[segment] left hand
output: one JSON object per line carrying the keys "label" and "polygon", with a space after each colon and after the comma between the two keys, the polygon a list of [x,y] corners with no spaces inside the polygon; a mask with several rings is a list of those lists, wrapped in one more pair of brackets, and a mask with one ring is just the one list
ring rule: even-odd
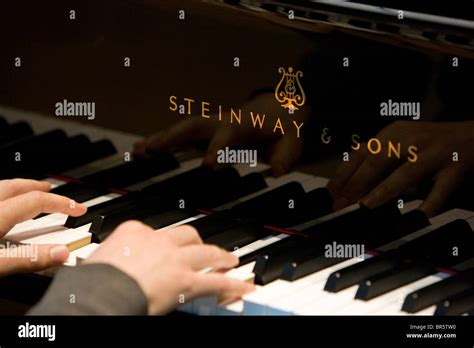
{"label": "left hand", "polygon": [[[22,179],[0,180],[0,238],[2,238],[17,224],[32,218],[41,213],[62,213],[73,216],[80,216],[86,212],[86,207],[68,198],[54,194],[48,193],[51,187],[49,183],[32,180]],[[69,256],[69,252],[66,246],[62,245],[45,245],[33,245],[11,246],[7,249],[4,244],[0,250],[0,276],[24,272],[33,272],[38,271],[61,264],[67,260]]]}

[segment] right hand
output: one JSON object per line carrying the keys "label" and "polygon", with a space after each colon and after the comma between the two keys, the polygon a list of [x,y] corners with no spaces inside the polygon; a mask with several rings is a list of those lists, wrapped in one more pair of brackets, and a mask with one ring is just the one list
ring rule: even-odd
{"label": "right hand", "polygon": [[127,221],[119,226],[109,238],[87,259],[84,263],[102,263],[109,264],[124,272],[137,281],[148,300],[148,314],[164,314],[171,311],[183,303],[198,297],[210,295],[216,295],[220,298],[235,299],[254,289],[253,285],[232,279],[221,273],[214,272],[200,273],[204,269],[211,268],[215,271],[229,269],[238,265],[238,258],[215,246],[204,245],[196,230],[192,226],[185,225],[168,230],[156,231],[138,221]]}

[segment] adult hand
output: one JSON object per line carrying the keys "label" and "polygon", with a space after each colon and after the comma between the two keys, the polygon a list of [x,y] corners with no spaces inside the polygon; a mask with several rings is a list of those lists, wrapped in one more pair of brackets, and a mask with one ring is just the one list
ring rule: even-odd
{"label": "adult hand", "polygon": [[[288,172],[297,161],[301,155],[303,147],[303,137],[301,133],[299,138],[295,135],[296,129],[293,120],[299,126],[307,120],[309,115],[309,110],[300,110],[288,116],[288,112],[275,102],[274,94],[266,93],[258,96],[242,107],[242,115],[250,115],[250,112],[257,113],[261,116],[265,115],[265,122],[262,129],[253,127],[251,121],[241,124],[219,121],[216,115],[211,115],[209,120],[196,116],[186,119],[169,128],[155,134],[144,141],[135,144],[134,155],[143,158],[150,157],[153,152],[160,151],[170,151],[203,142],[207,143],[207,150],[202,164],[212,167],[217,167],[217,151],[226,147],[233,147],[241,145],[247,145],[266,144],[268,152],[264,156],[270,165],[275,176],[279,176]],[[278,128],[274,133],[277,116],[282,116],[282,122],[287,121],[286,133],[284,136]],[[290,128],[292,132],[288,133]]]}
{"label": "adult hand", "polygon": [[[343,163],[335,175],[328,184],[328,188],[335,199],[335,208],[338,209],[358,201],[371,208],[378,206],[398,196],[407,190],[426,180],[435,180],[431,191],[420,208],[429,216],[433,216],[439,209],[453,191],[457,188],[464,177],[474,169],[474,121],[463,122],[441,123],[400,121],[392,124],[381,131],[376,137],[382,145],[382,149],[379,154],[374,154],[367,150],[367,144],[362,144],[359,150],[353,151],[348,162]],[[396,147],[399,142],[402,148],[400,160],[393,154],[388,158],[388,144],[389,140]],[[408,153],[409,146],[416,147],[416,162],[411,162],[406,159],[409,155],[413,161],[414,155]]]}
{"label": "adult hand", "polygon": [[[167,230],[157,231],[137,221],[127,221],[119,226],[107,240],[84,263],[102,263],[109,264],[129,275],[137,281],[148,300],[149,306],[149,314],[166,314],[183,303],[198,297],[209,295],[215,295],[228,299],[234,299],[253,289],[253,285],[235,280],[215,271],[228,269],[234,267],[238,264],[238,258],[215,246],[204,245],[196,230],[192,227],[186,225]],[[214,271],[203,273],[202,270],[210,268]]]}
{"label": "adult hand", "polygon": [[[2,238],[17,224],[26,220],[33,218],[41,213],[62,213],[73,216],[79,216],[85,213],[86,209],[83,205],[76,203],[68,198],[53,194],[47,192],[52,188],[49,183],[32,180],[22,179],[0,180],[0,238]],[[23,272],[33,272],[38,271],[61,264],[68,259],[69,252],[66,246],[62,245],[39,245],[9,246],[4,244],[0,250],[0,276]]]}

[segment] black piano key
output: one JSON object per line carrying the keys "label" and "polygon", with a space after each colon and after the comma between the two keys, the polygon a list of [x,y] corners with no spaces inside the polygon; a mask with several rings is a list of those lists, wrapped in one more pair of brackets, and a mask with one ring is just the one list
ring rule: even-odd
{"label": "black piano key", "polygon": [[298,207],[301,211],[300,213],[301,217],[300,221],[308,221],[312,219],[327,215],[333,212],[333,204],[334,204],[332,196],[326,188],[317,188],[305,194],[306,202],[302,207]]}
{"label": "black piano key", "polygon": [[123,188],[130,185],[150,178],[174,169],[180,165],[172,155],[164,154],[163,155],[153,159],[154,160],[136,160],[129,162],[98,172],[80,178],[80,180],[86,183],[111,188]]}
{"label": "black piano key", "polygon": [[16,140],[25,138],[30,137],[34,134],[30,126],[25,122],[18,122],[9,126],[4,130],[0,128],[0,146],[7,144]]}
{"label": "black piano key", "polygon": [[15,140],[0,147],[0,154],[3,156],[7,156],[17,151],[21,151],[25,149],[30,149],[34,150],[38,147],[44,146],[46,144],[58,144],[67,140],[68,137],[64,131],[56,129],[37,135],[33,135],[28,137]]}
{"label": "black piano key", "polygon": [[383,255],[383,258],[372,257],[360,263],[358,263],[335,272],[329,275],[324,290],[331,292],[337,292],[356,284],[376,274],[382,273],[393,268],[402,261],[401,255],[394,253],[388,253]]}
{"label": "black piano key", "polygon": [[64,226],[68,228],[76,228],[88,223],[92,221],[95,216],[102,215],[121,209],[132,208],[136,206],[137,202],[137,194],[132,192],[125,195],[93,206],[88,208],[87,212],[83,216],[75,217],[69,216]]}
{"label": "black piano key", "polygon": [[356,299],[364,300],[366,301],[391,291],[427,276],[436,272],[436,268],[432,265],[426,264],[417,264],[413,265],[409,264],[404,264],[391,271],[383,273],[361,282],[355,296]]}
{"label": "black piano key", "polygon": [[273,231],[265,228],[261,225],[256,223],[239,223],[229,229],[204,239],[205,244],[211,244],[216,245],[228,251],[234,251],[244,246],[266,237],[277,234]]}
{"label": "black piano key", "polygon": [[217,234],[223,231],[230,229],[235,226],[237,222],[235,218],[229,210],[228,210],[212,214],[191,222],[188,224],[197,229],[202,239],[203,238],[208,238],[213,235]]}
{"label": "black piano key", "polygon": [[[421,278],[435,272],[437,266],[447,268],[473,257],[474,234],[471,229],[470,223],[465,220],[456,220],[440,228],[443,232],[438,244],[432,245],[424,245],[417,247],[413,246],[417,244],[410,244],[400,247],[410,251],[405,255],[411,260],[408,264],[405,262],[394,269],[374,276],[360,283],[356,296],[357,298],[366,300],[385,293],[407,283]],[[457,253],[453,253],[453,247],[459,248]]]}
{"label": "black piano key", "polygon": [[45,171],[49,171],[57,173],[70,169],[82,164],[81,158],[77,154],[78,150],[86,148],[91,144],[88,138],[84,135],[78,135],[67,139],[64,144],[59,145],[60,144],[53,144],[48,147],[48,153],[44,154],[48,157],[46,162],[43,158],[39,161],[32,161],[32,164],[36,165]]}
{"label": "black piano key", "polygon": [[242,177],[242,185],[244,190],[244,194],[240,194],[239,197],[243,197],[245,193],[245,195],[247,195],[267,188],[267,184],[264,177],[261,173],[251,173]]}
{"label": "black piano key", "polygon": [[239,266],[247,264],[256,260],[259,256],[273,253],[277,253],[281,250],[288,250],[292,248],[301,243],[305,242],[305,237],[298,235],[289,235],[289,236],[280,240],[269,245],[239,257]]}
{"label": "black piano key", "polygon": [[[294,228],[290,228],[290,230],[307,234],[310,238],[303,238],[300,236],[291,236],[282,240],[248,254],[244,256],[240,257],[240,266],[256,260],[259,255],[265,256],[268,260],[270,256],[282,253],[284,256],[286,251],[293,250],[298,246],[306,257],[308,251],[314,246],[322,245],[326,241],[330,240],[335,233],[342,232],[348,234],[352,234],[353,229],[348,229],[347,226],[354,228],[355,224],[368,220],[366,214],[374,214],[374,212],[364,207],[360,207],[359,209],[349,212],[330,220],[317,224],[312,222],[309,226],[305,223]],[[264,273],[268,269],[278,266],[281,273],[285,265],[279,262],[272,267],[270,262],[265,262],[265,266],[256,270]],[[400,213],[398,210],[391,207],[387,209],[396,215]],[[392,202],[380,208],[375,215],[377,216],[379,212],[386,208]],[[295,254],[290,251],[288,262],[292,262],[291,257]],[[262,278],[270,279],[271,278],[262,274]],[[266,258],[260,258],[262,261]],[[277,274],[272,271],[271,274]]]}
{"label": "black piano key", "polygon": [[152,215],[140,220],[140,221],[149,226],[155,229],[159,229],[184,220],[196,216],[196,212],[194,210],[184,209],[176,209],[170,211],[158,214]]}
{"label": "black piano key", "polygon": [[472,288],[474,281],[474,269],[471,269],[449,277],[441,281],[413,292],[407,295],[402,306],[402,310],[409,313],[415,313],[427,307],[443,301],[457,294]]}
{"label": "black piano key", "polygon": [[36,179],[42,179],[48,177],[47,173],[54,175],[70,169],[75,168],[94,160],[111,154],[115,151],[114,147],[108,142],[91,143],[87,137],[83,135],[78,135],[67,139],[63,143],[59,144],[52,143],[41,149],[36,153],[30,153],[24,161],[10,170],[2,174],[7,175],[9,172],[11,177],[18,176]]}
{"label": "black piano key", "polygon": [[233,185],[241,187],[242,179],[235,168],[229,167],[217,171],[204,167],[200,167],[151,185],[141,190],[145,193],[162,197],[179,200],[184,203],[186,208],[194,206],[203,209],[211,209],[232,199],[236,194],[233,190]]}
{"label": "black piano key", "polygon": [[304,201],[305,191],[299,182],[290,182],[258,196],[252,199],[232,207],[233,214],[239,217],[251,217],[263,223],[270,224],[282,227],[286,227],[295,224],[295,219],[297,216],[297,210],[290,207],[290,200],[293,200],[295,207],[306,205]]}
{"label": "black piano key", "polygon": [[279,278],[287,262],[297,257],[297,255],[305,254],[313,249],[308,244],[308,238],[285,238],[289,241],[286,243],[281,243],[268,251],[268,252],[257,255],[255,259],[256,263],[253,272],[255,275],[255,284],[261,285],[265,285]]}
{"label": "black piano key", "polygon": [[[278,264],[273,265],[280,271],[282,279],[293,281],[300,278],[345,260],[346,258],[334,257],[328,260],[325,254],[325,246],[334,243],[340,244],[363,245],[368,248],[384,243],[393,238],[392,234],[393,228],[401,218],[400,213],[395,202],[390,202],[385,205],[372,210],[362,207],[358,210],[322,224],[317,228],[312,226],[308,245],[303,247],[300,252],[288,257]],[[379,232],[383,229],[383,233]]]}
{"label": "black piano key", "polygon": [[[172,210],[178,209],[182,197],[178,192],[174,192],[175,197],[169,197],[173,194],[166,195],[166,192],[161,192],[160,196],[147,196],[154,200],[145,200],[135,207],[133,211],[129,209],[115,212],[112,216],[105,215],[95,220],[93,227],[92,232],[99,235],[98,240],[102,240],[122,222],[131,217],[140,220],[152,217],[167,212],[167,219],[163,220],[172,223],[180,221],[184,219],[170,222],[169,218],[173,216],[177,218],[182,218],[182,213],[172,214]],[[221,180],[221,183],[229,185],[226,190],[213,186],[204,188],[209,191],[206,194],[200,190],[187,193],[187,197],[188,203],[185,205],[190,212],[191,208],[188,204],[193,204],[197,207],[213,208],[229,200],[234,200],[242,196],[249,194],[266,186],[265,182],[260,174],[244,176],[242,179],[233,168],[232,170],[226,170],[226,173],[220,172],[221,179],[227,178],[232,181]],[[214,231],[213,233],[218,233],[224,229],[226,223],[229,227],[235,225],[235,220],[231,218],[228,212],[221,212],[189,223],[194,226],[201,232],[203,237]],[[150,192],[144,189],[144,197]],[[197,215],[198,212],[194,212],[194,214],[185,218]],[[157,198],[161,203],[154,202]]]}
{"label": "black piano key", "polygon": [[[403,260],[403,255],[387,252],[383,256],[367,259],[362,263],[358,263],[338,271],[329,276],[325,286],[325,290],[331,292],[337,292],[362,281],[375,274],[383,272],[392,268]],[[412,233],[429,225],[429,221],[425,214],[419,210],[414,210],[401,216],[396,225],[389,229],[390,233],[386,232],[384,234],[382,240],[377,240],[367,243],[367,247],[377,247],[384,243],[401,238],[401,237]]]}
{"label": "black piano key", "polygon": [[0,115],[0,134],[2,134],[8,129],[9,125],[4,118]]}
{"label": "black piano key", "polygon": [[174,208],[175,203],[170,201],[165,200],[158,197],[149,197],[142,195],[137,195],[137,197],[132,205],[126,205],[97,216],[93,218],[91,227],[89,231],[92,233],[94,241],[101,242],[105,240],[115,229],[119,225],[123,222],[131,219],[142,220],[150,216],[157,215],[167,212]]}
{"label": "black piano key", "polygon": [[348,259],[346,258],[329,258],[321,255],[321,251],[318,256],[311,255],[311,254],[301,259],[290,262],[286,262],[281,268],[281,273],[280,278],[289,281],[293,281],[297,280],[306,276],[342,262]]}
{"label": "black piano key", "polygon": [[462,315],[466,313],[472,313],[474,310],[474,288],[470,287],[472,288],[461,293],[455,295],[437,305],[434,315]]}
{"label": "black piano key", "polygon": [[51,194],[52,193],[60,195],[65,196],[76,201],[80,203],[111,193],[107,188],[103,187],[94,186],[76,182],[69,182],[51,190]]}
{"label": "black piano key", "polygon": [[0,159],[4,165],[0,178],[5,179],[19,177],[38,179],[42,179],[46,177],[43,169],[48,164],[57,164],[51,155],[52,150],[56,148],[60,148],[68,143],[69,139],[63,131],[59,130],[53,130],[45,133],[16,140],[0,147]]}
{"label": "black piano key", "polygon": [[85,139],[83,135],[77,136],[78,140],[71,144],[68,149],[63,149],[61,154],[51,154],[60,162],[60,166],[53,167],[53,166],[44,167],[48,172],[59,173],[79,167],[99,159],[115,154],[116,150],[112,143],[107,140],[102,140],[95,142],[91,142]]}

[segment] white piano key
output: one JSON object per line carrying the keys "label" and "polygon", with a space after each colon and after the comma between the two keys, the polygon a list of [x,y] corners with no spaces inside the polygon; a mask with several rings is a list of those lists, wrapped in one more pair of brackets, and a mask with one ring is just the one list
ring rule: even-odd
{"label": "white piano key", "polygon": [[325,282],[330,274],[336,271],[360,262],[362,261],[358,258],[351,258],[353,259],[346,260],[336,265],[331,266],[307,276],[293,282],[289,282],[286,291],[280,293],[280,297],[268,304],[267,308],[268,314],[275,314],[292,313],[299,310],[300,307],[306,308],[311,303],[315,301],[323,294]]}
{"label": "white piano key", "polygon": [[243,298],[244,304],[244,308],[243,315],[266,315],[266,309],[272,301],[276,301],[281,295],[281,289],[288,289],[288,285],[284,282],[280,282],[276,281],[266,285],[259,288],[255,291],[244,296]]}
{"label": "white piano key", "polygon": [[41,180],[50,183],[51,187],[51,189],[53,189],[63,185],[66,184],[66,181],[51,177]]}
{"label": "white piano key", "polygon": [[59,244],[66,245],[70,251],[80,248],[86,245],[91,243],[91,234],[89,231],[91,223],[74,229],[70,229],[62,228],[64,229],[52,232],[39,236],[22,240],[19,242],[22,244]]}
{"label": "white piano key", "polygon": [[159,231],[171,229],[182,225],[186,224],[204,217],[208,215],[203,214],[199,214],[199,215],[194,216],[180,221],[164,227],[159,229]]}
{"label": "white piano key", "polygon": [[[374,310],[369,314],[374,315],[409,315],[409,313],[401,311],[401,308],[405,299],[407,295],[414,291],[416,291],[447,278],[451,276],[443,272],[438,273],[424,278],[393,291],[387,294],[384,300],[383,297],[386,295],[383,295],[381,301],[385,300],[385,304],[379,308]],[[389,294],[391,297],[390,299]]]}
{"label": "white piano key", "polygon": [[[4,238],[11,239],[24,238],[20,236],[40,234],[42,230],[48,230],[48,228],[53,228],[64,225],[68,217],[68,215],[60,213],[54,213],[35,219],[31,219],[18,224],[13,227],[7,234]],[[113,199],[121,196],[115,193],[111,193],[106,195],[94,198],[90,200],[83,203],[88,208]]]}
{"label": "white piano key", "polygon": [[238,300],[231,303],[224,305],[220,305],[216,307],[215,308],[213,314],[214,315],[231,316],[242,315],[244,306],[244,302],[242,300]]}
{"label": "white piano key", "polygon": [[445,273],[437,273],[439,274],[428,276],[409,284],[367,301],[358,300],[354,300],[350,303],[335,311],[335,315],[355,315],[366,314],[371,315],[379,312],[383,313],[383,309],[385,305],[396,303],[401,307],[406,296],[410,293],[420,288],[425,287],[440,281],[447,276]]}
{"label": "white piano key", "polygon": [[238,280],[246,282],[252,282],[253,284],[254,276],[253,270],[255,265],[255,261],[233,269],[226,272],[225,274],[229,277]]}
{"label": "white piano key", "polygon": [[278,235],[271,235],[264,238],[251,243],[233,251],[231,253],[240,258],[240,257],[244,256],[260,249],[275,243],[288,237],[290,236],[286,234],[280,234]]}

